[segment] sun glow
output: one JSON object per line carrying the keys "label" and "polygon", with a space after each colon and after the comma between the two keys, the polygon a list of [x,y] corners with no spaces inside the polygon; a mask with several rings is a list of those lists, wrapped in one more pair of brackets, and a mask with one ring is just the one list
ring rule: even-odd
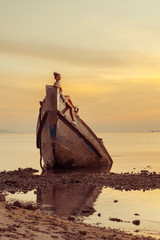
{"label": "sun glow", "polygon": [[[52,85],[54,81],[52,73],[54,71],[60,72],[62,76],[62,85],[64,94],[69,94],[75,103],[79,104],[81,117],[87,121],[92,126],[99,130],[100,120],[105,131],[117,130],[121,131],[126,129],[139,130],[158,129],[160,116],[159,108],[160,102],[159,98],[160,92],[160,73],[159,62],[160,58],[159,35],[159,27],[160,18],[159,13],[160,3],[157,1],[152,2],[144,1],[125,2],[125,9],[123,0],[116,2],[116,5],[108,0],[100,2],[96,0],[92,3],[88,0],[84,2],[75,2],[69,3],[63,0],[59,2],[52,2],[47,0],[47,4],[41,1],[29,2],[23,2],[16,0],[16,2],[3,1],[3,6],[0,10],[1,23],[5,23],[0,29],[0,59],[1,63],[0,70],[0,110],[1,118],[0,120],[1,128],[26,129],[34,130],[39,105],[39,101],[43,99],[45,94],[45,85]],[[17,123],[16,127],[11,122]],[[53,14],[53,9],[56,9]]]}

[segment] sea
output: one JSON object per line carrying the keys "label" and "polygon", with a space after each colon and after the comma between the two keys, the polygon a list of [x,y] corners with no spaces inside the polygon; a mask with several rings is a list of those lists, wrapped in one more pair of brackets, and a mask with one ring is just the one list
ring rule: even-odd
{"label": "sea", "polygon": [[[45,211],[51,215],[55,215],[64,217],[69,216],[74,209],[79,210],[84,205],[89,206],[96,210],[86,216],[80,217],[80,221],[89,224],[104,227],[108,227],[126,231],[135,234],[142,234],[146,236],[151,236],[160,239],[160,189],[141,191],[120,191],[112,188],[98,187],[73,188],[65,189],[62,186],[56,189],[51,187],[51,188],[46,189],[45,192],[41,192],[41,196],[34,190],[25,194],[20,192],[13,194],[8,193],[6,197],[7,201],[22,200],[20,201],[27,202],[38,203]],[[117,133],[97,133],[97,136],[103,139],[104,144],[113,160],[113,165],[110,172],[119,173],[124,173],[128,172],[133,173],[139,172],[142,170],[159,173],[160,171],[160,132],[133,132]],[[39,151],[36,147],[36,138],[35,134],[28,134],[2,133],[0,136],[0,152],[1,158],[0,171],[6,171],[29,167],[39,170],[39,175],[41,172],[39,161],[40,158]],[[139,220],[139,225],[132,224],[134,220]],[[123,221],[112,221],[109,219],[120,219]]]}

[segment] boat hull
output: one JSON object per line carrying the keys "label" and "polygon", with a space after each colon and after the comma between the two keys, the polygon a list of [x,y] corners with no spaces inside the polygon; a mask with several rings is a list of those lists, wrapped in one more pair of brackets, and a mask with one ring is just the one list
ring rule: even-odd
{"label": "boat hull", "polygon": [[41,105],[37,125],[37,147],[40,148],[40,152],[44,162],[45,168],[49,169],[60,168],[92,168],[105,166],[108,169],[110,169],[112,165],[112,160],[109,154],[101,141],[93,132],[83,121],[80,117],[76,114],[75,118],[78,126],[73,125],[71,119],[70,115],[69,110],[66,105],[60,97],[60,94],[58,89],[51,86],[46,86],[46,96],[42,103],[40,102]]}

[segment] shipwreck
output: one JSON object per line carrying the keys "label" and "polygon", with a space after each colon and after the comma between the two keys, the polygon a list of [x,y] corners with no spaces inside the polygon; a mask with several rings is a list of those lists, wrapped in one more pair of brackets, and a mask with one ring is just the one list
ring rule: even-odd
{"label": "shipwreck", "polygon": [[[102,139],[98,138],[95,134],[79,116],[79,115],[75,113],[75,117],[77,125],[72,124],[72,120],[67,105],[65,104],[60,96],[60,90],[52,86],[46,85],[46,96],[43,101],[40,102],[39,117],[38,117],[36,133],[37,137],[37,146],[40,150],[41,161],[41,167],[46,170],[47,169],[57,169],[61,168],[65,169],[84,168],[93,168],[104,167],[109,171],[113,162],[111,157],[107,151],[102,141]],[[42,163],[43,158],[43,165]]]}

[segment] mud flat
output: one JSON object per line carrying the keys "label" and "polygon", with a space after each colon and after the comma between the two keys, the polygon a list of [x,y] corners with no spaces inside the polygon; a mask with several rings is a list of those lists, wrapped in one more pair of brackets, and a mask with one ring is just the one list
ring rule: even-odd
{"label": "mud flat", "polygon": [[91,172],[77,171],[69,172],[49,173],[45,173],[42,175],[37,175],[38,170],[30,168],[20,169],[14,171],[10,171],[6,172],[7,171],[0,172],[0,191],[7,191],[13,193],[19,191],[26,192],[30,190],[36,189],[37,187],[44,188],[48,185],[72,185],[88,185],[106,187],[110,187],[119,190],[127,190],[125,191],[134,190],[141,190],[160,189],[160,173],[150,172],[143,170],[139,173],[123,173],[119,174],[110,172],[106,172],[102,171],[98,172]]}
{"label": "mud flat", "polygon": [[0,216],[1,214],[0,223],[0,239],[28,239],[32,240],[43,239],[66,239],[70,240],[89,239],[106,239],[110,240],[125,239],[132,240],[137,239],[154,239],[151,237],[136,236],[112,229],[106,228],[101,228],[97,226],[91,226],[76,221],[76,217],[60,217],[43,214],[37,206],[29,205],[25,205],[19,202],[15,202],[11,204],[5,202],[5,193],[8,192],[13,193],[18,192],[22,192],[26,193],[31,190],[44,189],[51,185],[56,187],[60,185],[64,187],[64,189],[68,186],[75,186],[75,190],[79,186],[84,188],[89,186],[102,187],[110,187],[122,191],[160,189],[160,174],[155,172],[151,173],[145,170],[135,174],[126,173],[120,174],[116,174],[114,173],[101,171],[97,172],[89,172],[79,171],[69,172],[49,173],[45,173],[42,175],[37,175],[37,170],[30,168],[20,169],[14,171],[0,172]]}

